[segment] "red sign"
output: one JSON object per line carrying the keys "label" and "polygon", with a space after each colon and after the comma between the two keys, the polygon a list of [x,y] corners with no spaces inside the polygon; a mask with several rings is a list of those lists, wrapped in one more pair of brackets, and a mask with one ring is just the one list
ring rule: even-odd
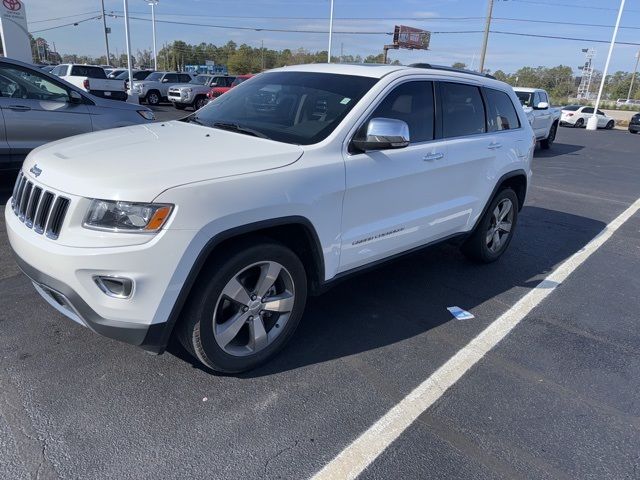
{"label": "red sign", "polygon": [[22,6],[20,0],[3,0],[3,4],[5,7],[7,9],[14,12],[21,10]]}
{"label": "red sign", "polygon": [[400,25],[395,27],[394,34],[393,43],[400,48],[415,49],[421,49],[428,50],[431,36],[431,32],[406,26]]}

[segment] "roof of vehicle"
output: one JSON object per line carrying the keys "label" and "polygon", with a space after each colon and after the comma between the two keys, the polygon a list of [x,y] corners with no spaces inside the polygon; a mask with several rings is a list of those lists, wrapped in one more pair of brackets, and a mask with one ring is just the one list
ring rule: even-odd
{"label": "roof of vehicle", "polygon": [[374,78],[382,78],[389,74],[404,71],[417,74],[428,72],[435,74],[449,75],[458,77],[479,79],[477,78],[484,78],[498,82],[494,77],[476,72],[449,67],[420,63],[407,66],[382,64],[312,64],[289,66],[270,71],[288,71],[311,72],[337,74],[369,77]]}
{"label": "roof of vehicle", "polygon": [[543,89],[526,87],[513,87],[515,91],[519,91],[528,93],[532,93],[538,91],[544,91]]}

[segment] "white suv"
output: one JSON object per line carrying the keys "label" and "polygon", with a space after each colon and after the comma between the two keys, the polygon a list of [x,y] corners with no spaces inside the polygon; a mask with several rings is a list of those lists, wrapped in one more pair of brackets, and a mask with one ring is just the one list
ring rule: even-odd
{"label": "white suv", "polygon": [[57,310],[98,333],[161,353],[173,334],[204,364],[218,371],[239,372],[255,367],[276,353],[290,339],[303,313],[308,293],[319,292],[332,281],[402,253],[459,236],[465,254],[485,263],[498,259],[508,247],[529,186],[535,137],[516,96],[510,86],[487,77],[439,67],[309,65],[283,68],[258,75],[183,120],[100,132],[56,142],[34,150],[26,160],[5,213],[9,239],[22,270],[30,277],[39,293]]}

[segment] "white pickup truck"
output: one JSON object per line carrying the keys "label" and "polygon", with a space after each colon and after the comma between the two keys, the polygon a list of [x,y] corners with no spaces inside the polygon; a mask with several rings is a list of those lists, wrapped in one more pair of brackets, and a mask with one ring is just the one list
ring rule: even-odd
{"label": "white pickup truck", "polygon": [[546,91],[542,89],[528,88],[521,88],[519,87],[514,89],[524,109],[528,119],[534,131],[536,138],[542,149],[549,149],[553,143],[555,139],[561,116],[561,110],[550,107],[549,97]]}
{"label": "white pickup truck", "polygon": [[90,65],[62,64],[54,68],[51,73],[55,74],[70,83],[94,95],[102,98],[127,101],[127,94],[125,88],[125,82],[121,80],[108,79],[105,71],[102,67]]}

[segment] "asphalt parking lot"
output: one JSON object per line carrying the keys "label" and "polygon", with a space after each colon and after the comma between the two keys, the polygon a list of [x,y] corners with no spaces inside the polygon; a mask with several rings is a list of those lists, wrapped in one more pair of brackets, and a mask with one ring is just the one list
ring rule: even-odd
{"label": "asphalt parking lot", "polygon": [[[562,128],[551,151],[537,151],[533,166],[535,178],[511,248],[498,263],[483,267],[467,261],[452,244],[440,245],[351,278],[309,303],[304,321],[286,350],[267,366],[240,376],[219,376],[199,368],[177,347],[159,358],[94,334],[62,317],[43,302],[14,263],[0,219],[0,478],[178,478],[299,479],[311,477],[572,254],[580,250],[640,197],[639,137],[623,131],[588,131]],[[481,478],[640,479],[640,294],[640,214],[635,214],[540,305],[370,464],[360,478]],[[470,311],[475,320],[454,320],[445,308],[455,305]],[[2,178],[0,204],[6,204],[13,179]],[[176,114],[169,107],[159,107],[158,119],[167,120]]]}

